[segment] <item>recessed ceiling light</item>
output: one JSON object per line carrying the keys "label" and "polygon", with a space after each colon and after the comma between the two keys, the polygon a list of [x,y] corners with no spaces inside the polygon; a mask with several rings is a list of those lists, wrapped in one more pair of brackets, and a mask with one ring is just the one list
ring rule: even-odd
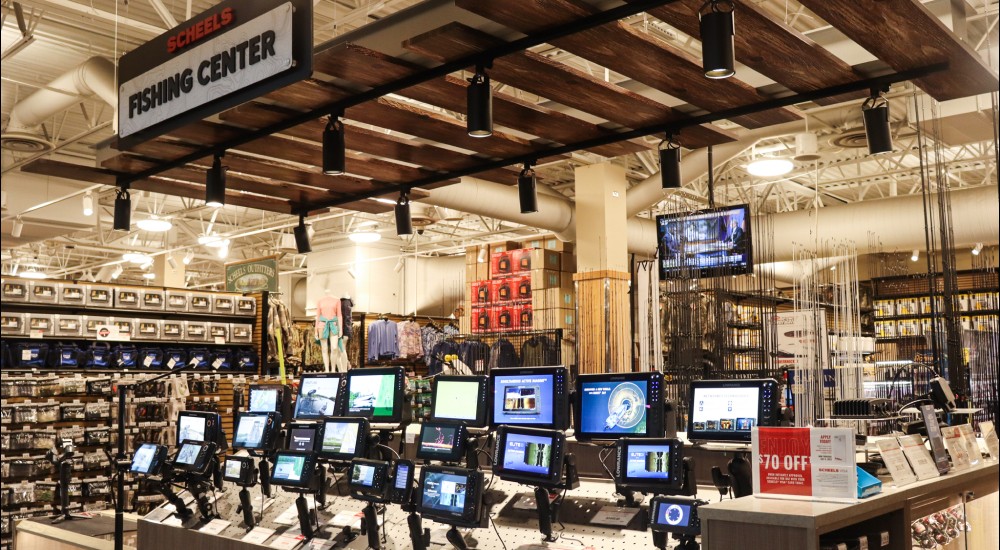
{"label": "recessed ceiling light", "polygon": [[148,263],[152,263],[152,258],[148,255],[143,253],[137,252],[128,252],[123,254],[122,258],[127,262],[138,265],[142,265]]}
{"label": "recessed ceiling light", "polygon": [[21,272],[20,277],[30,279],[47,279],[48,275],[45,273],[37,270],[36,268],[32,267],[25,271]]}
{"label": "recessed ceiling light", "polygon": [[794,164],[790,161],[786,159],[765,158],[755,160],[747,165],[747,171],[752,175],[760,177],[774,177],[784,175],[790,172],[794,169]]}
{"label": "recessed ceiling light", "polygon": [[139,229],[151,232],[164,232],[169,231],[173,227],[171,222],[168,220],[160,218],[156,215],[152,215],[148,218],[139,220],[136,224]]}
{"label": "recessed ceiling light", "polygon": [[377,232],[373,231],[357,231],[349,234],[349,239],[356,243],[370,243],[378,241],[381,239],[381,235]]}

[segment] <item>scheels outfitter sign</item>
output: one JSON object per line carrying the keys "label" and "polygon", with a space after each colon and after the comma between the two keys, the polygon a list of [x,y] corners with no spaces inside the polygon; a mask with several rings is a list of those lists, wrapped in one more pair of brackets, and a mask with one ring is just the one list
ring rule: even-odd
{"label": "scheels outfitter sign", "polygon": [[312,63],[312,2],[308,0],[269,0],[252,2],[229,0],[197,16],[123,56],[119,64],[118,131],[120,147],[127,147],[155,137],[187,123],[204,118],[309,76]]}

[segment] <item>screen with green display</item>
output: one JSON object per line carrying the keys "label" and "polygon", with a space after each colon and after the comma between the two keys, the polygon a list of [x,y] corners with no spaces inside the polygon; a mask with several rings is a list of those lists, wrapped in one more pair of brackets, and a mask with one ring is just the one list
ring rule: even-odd
{"label": "screen with green display", "polygon": [[381,417],[392,417],[396,404],[396,376],[392,374],[353,374],[349,377],[348,414],[362,415],[370,410],[374,419]]}
{"label": "screen with green display", "polygon": [[477,406],[482,381],[446,381],[442,380],[437,383],[435,393],[433,397],[433,414],[436,419],[475,420],[477,416]]}

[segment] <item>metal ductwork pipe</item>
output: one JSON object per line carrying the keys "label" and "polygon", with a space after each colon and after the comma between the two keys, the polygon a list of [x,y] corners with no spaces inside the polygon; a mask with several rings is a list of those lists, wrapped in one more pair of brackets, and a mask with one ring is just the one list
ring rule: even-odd
{"label": "metal ductwork pipe", "polygon": [[51,149],[54,146],[34,129],[52,116],[70,107],[87,97],[96,95],[113,107],[117,109],[117,93],[115,80],[115,64],[103,57],[95,56],[53,80],[44,88],[38,90],[19,102],[12,108],[9,121],[0,141],[3,148],[22,152],[37,153]]}

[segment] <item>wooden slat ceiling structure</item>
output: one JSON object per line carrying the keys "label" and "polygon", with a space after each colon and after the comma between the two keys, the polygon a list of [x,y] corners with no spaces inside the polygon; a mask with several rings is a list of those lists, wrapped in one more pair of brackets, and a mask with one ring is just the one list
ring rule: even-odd
{"label": "wooden slat ceiling structure", "polygon": [[[600,143],[579,149],[608,158],[651,150],[650,142],[615,136],[661,125],[666,129],[692,118],[762,104],[774,97],[738,79],[711,80],[702,76],[701,61],[675,46],[617,20],[554,37],[547,44],[628,78],[674,100],[671,106],[527,49],[493,58],[487,71],[495,85],[493,104],[495,134],[488,138],[470,138],[465,131],[466,75],[460,72],[424,79],[392,95],[352,104],[345,110],[348,175],[328,176],[321,173],[321,135],[327,121],[321,116],[271,133],[268,129],[356,97],[361,93],[419,75],[438,64],[494,51],[519,32],[530,37],[594,16],[596,8],[580,0],[454,0],[457,6],[509,31],[489,33],[453,20],[420,35],[398,37],[407,60],[348,41],[315,50],[313,77],[224,112],[212,120],[198,121],[127,150],[102,150],[99,167],[86,167],[50,160],[34,161],[24,171],[113,185],[122,178],[164,169],[130,184],[134,188],[193,198],[204,197],[204,170],[211,165],[213,150],[255,131],[263,135],[225,151],[225,163],[229,168],[227,199],[230,204],[277,212],[309,214],[334,206],[372,213],[387,212],[400,190],[415,182],[432,182],[410,191],[415,199],[434,187],[455,182],[448,174],[463,173],[512,185],[521,166],[504,166],[505,159],[532,157],[547,160],[566,158],[566,152],[551,149],[591,141]],[[980,58],[917,0],[829,2],[825,0],[799,0],[803,5],[899,73],[947,62],[948,69],[916,78],[915,84],[938,101],[996,91],[999,79]],[[869,77],[748,0],[736,0],[736,60],[774,81],[788,95],[805,94],[860,82]],[[650,16],[697,39],[698,13],[704,0],[644,2]],[[688,124],[677,138],[685,148],[694,149],[733,141],[736,135],[717,124]],[[752,130],[803,118],[794,106],[747,110],[729,121]],[[822,105],[865,96],[865,91],[815,99]],[[544,100],[529,102],[511,88]],[[166,165],[184,158],[194,159],[182,166]]]}

